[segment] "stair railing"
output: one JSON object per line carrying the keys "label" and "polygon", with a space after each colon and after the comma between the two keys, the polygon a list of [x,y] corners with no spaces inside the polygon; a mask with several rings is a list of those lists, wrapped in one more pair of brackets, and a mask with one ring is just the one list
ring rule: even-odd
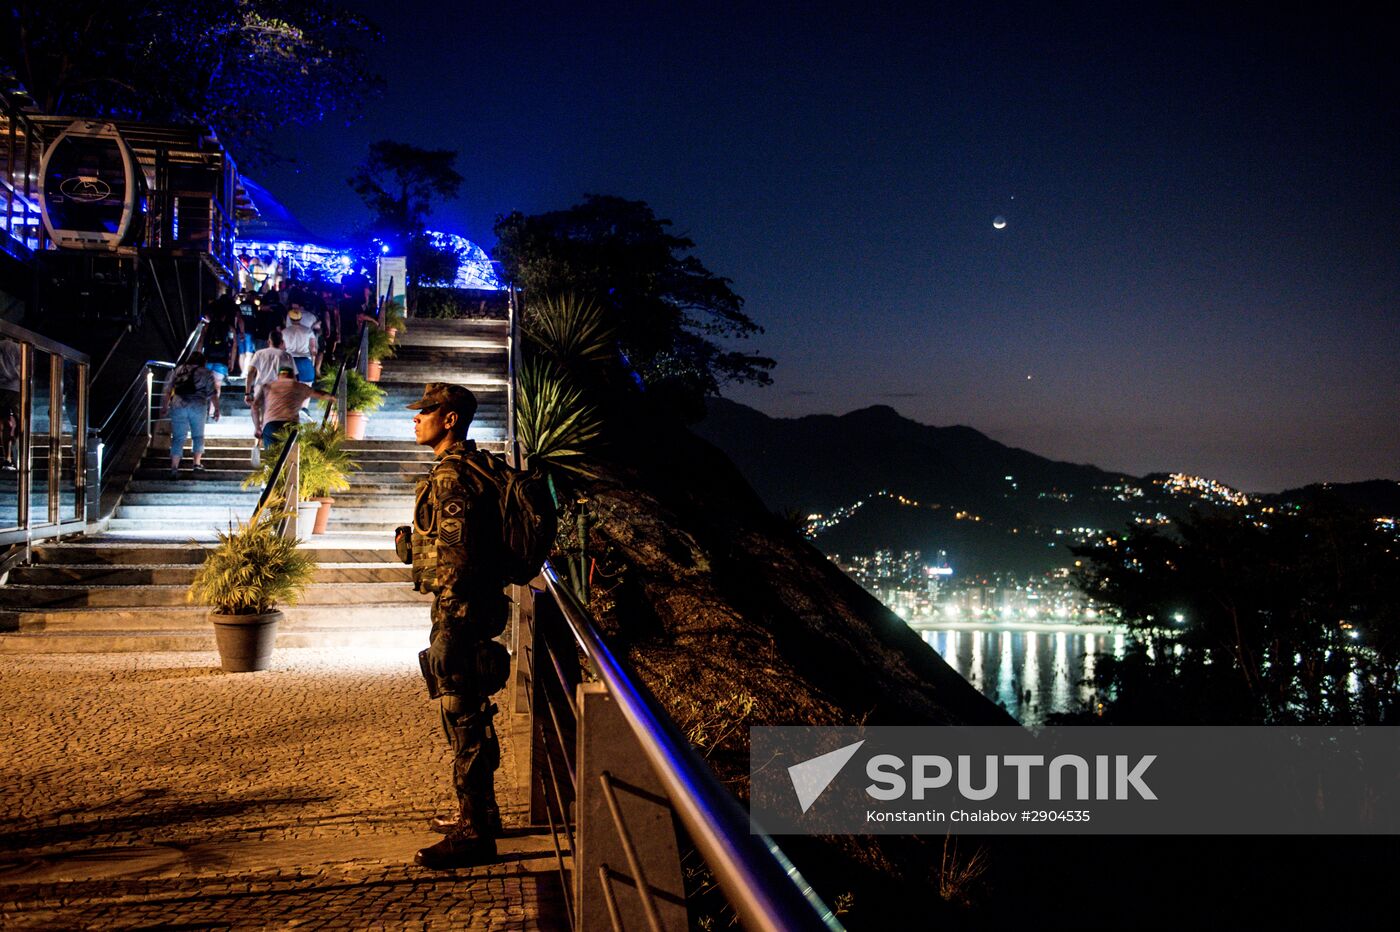
{"label": "stair railing", "polygon": [[95,517],[108,518],[115,511],[120,493],[129,481],[155,432],[156,423],[161,419],[161,399],[170,372],[187,362],[200,345],[203,338],[206,320],[201,318],[189,335],[175,361],[148,360],[123,392],[95,434],[98,504],[94,510]]}
{"label": "stair railing", "polygon": [[91,493],[94,479],[89,432],[89,357],[76,349],[6,321],[0,321],[0,353],[8,384],[0,416],[5,418],[3,458],[9,462],[0,479],[0,546],[16,544],[26,548],[35,540],[53,538],[84,531],[94,511]]}
{"label": "stair railing", "polygon": [[[250,523],[256,523],[269,501],[273,499],[274,490],[281,487],[282,493],[279,497],[288,506],[279,524],[279,530],[283,537],[296,538],[296,507],[300,500],[299,486],[300,435],[298,430],[292,430],[288,441],[279,452],[250,519]],[[355,366],[362,357],[362,350],[366,343],[369,323],[365,321],[360,324],[359,338],[342,357],[336,371],[331,393],[333,397],[325,401],[320,423],[323,428],[329,423],[333,411],[339,411],[339,423],[343,430],[347,423],[346,410],[347,370]]]}
{"label": "stair railing", "polygon": [[[647,928],[654,932],[689,927],[676,838],[666,828],[678,819],[742,924],[749,930],[840,930],[841,923],[771,838],[753,828],[746,812],[709,769],[629,665],[613,653],[590,614],[548,562],[542,572],[545,592],[522,586],[530,605],[522,613],[516,684],[516,710],[529,709],[532,721],[531,772],[531,822],[549,824],[572,930]],[[579,655],[585,657],[593,682],[586,682]],[[566,868],[565,850],[574,862]]]}

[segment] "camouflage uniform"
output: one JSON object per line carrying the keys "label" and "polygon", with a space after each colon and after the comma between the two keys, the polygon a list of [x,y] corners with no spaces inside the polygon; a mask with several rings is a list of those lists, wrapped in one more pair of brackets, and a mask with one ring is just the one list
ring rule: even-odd
{"label": "camouflage uniform", "polygon": [[499,490],[489,487],[466,461],[468,457],[487,457],[470,440],[455,442],[436,459],[428,475],[417,484],[412,539],[414,589],[434,593],[430,647],[419,656],[431,697],[440,699],[443,729],[454,754],[453,778],[463,817],[454,833],[462,837],[496,838],[500,831],[500,819],[494,793],[494,772],[500,764],[499,742],[492,722],[496,709],[489,696],[503,685],[510,658],[504,647],[492,640],[504,630],[509,607],[501,565],[502,538]]}

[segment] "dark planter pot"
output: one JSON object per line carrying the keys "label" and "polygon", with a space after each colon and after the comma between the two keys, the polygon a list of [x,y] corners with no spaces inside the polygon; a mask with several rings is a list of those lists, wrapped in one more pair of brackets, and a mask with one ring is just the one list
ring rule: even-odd
{"label": "dark planter pot", "polygon": [[208,617],[214,626],[217,646],[223,672],[251,672],[269,669],[279,623],[283,616],[280,610],[261,615],[233,615],[210,612]]}

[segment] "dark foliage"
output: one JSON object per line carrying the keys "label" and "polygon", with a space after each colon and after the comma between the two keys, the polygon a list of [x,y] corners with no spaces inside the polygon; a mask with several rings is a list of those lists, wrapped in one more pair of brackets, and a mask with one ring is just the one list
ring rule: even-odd
{"label": "dark foliage", "polygon": [[1398,712],[1396,690],[1400,661],[1400,543],[1370,517],[1323,499],[1295,509],[1189,515],[1168,531],[1152,528],[1134,529],[1121,539],[1075,550],[1087,562],[1079,581],[1089,596],[1116,609],[1141,640],[1143,649],[1105,667],[1101,684],[1110,690],[1108,717],[1120,721],[1272,723],[1394,723]]}
{"label": "dark foliage", "polygon": [[416,306],[419,285],[452,285],[462,258],[447,240],[426,232],[426,222],[435,200],[455,198],[464,179],[455,169],[457,154],[454,150],[430,150],[391,140],[382,140],[371,144],[369,154],[348,180],[348,184],[362,199],[373,215],[368,231],[369,235],[387,244],[392,252],[406,254],[408,265],[407,291],[410,303]]}
{"label": "dark foliage", "polygon": [[743,312],[743,299],[732,291],[729,280],[714,274],[690,252],[696,244],[689,238],[670,233],[671,221],[658,218],[646,203],[609,196],[588,195],[583,203],[567,209],[529,216],[516,212],[497,219],[495,256],[529,300],[570,293],[596,300],[606,311],[630,364],[653,393],[670,395],[689,410],[697,410],[697,400],[727,382],[769,383],[773,359],[727,348],[718,341],[749,338],[763,330]]}
{"label": "dark foliage", "polygon": [[380,79],[373,74],[366,45],[376,32],[367,20],[327,0],[29,0],[7,6],[0,35],[0,55],[45,112],[210,126],[244,161],[269,160],[286,128],[316,123],[332,114],[350,117],[366,94],[378,91]]}

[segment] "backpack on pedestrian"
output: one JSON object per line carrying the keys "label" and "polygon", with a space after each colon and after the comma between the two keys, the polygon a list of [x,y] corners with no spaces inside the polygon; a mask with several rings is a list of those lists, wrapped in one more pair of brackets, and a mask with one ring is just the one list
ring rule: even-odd
{"label": "backpack on pedestrian", "polygon": [[173,394],[183,399],[195,397],[199,391],[196,377],[197,367],[187,364],[175,373],[175,379],[173,389]]}
{"label": "backpack on pedestrian", "polygon": [[550,553],[557,533],[557,510],[546,479],[541,469],[518,470],[494,455],[483,453],[463,457],[461,461],[500,493],[502,522],[503,568],[507,582],[524,585],[536,577]]}

